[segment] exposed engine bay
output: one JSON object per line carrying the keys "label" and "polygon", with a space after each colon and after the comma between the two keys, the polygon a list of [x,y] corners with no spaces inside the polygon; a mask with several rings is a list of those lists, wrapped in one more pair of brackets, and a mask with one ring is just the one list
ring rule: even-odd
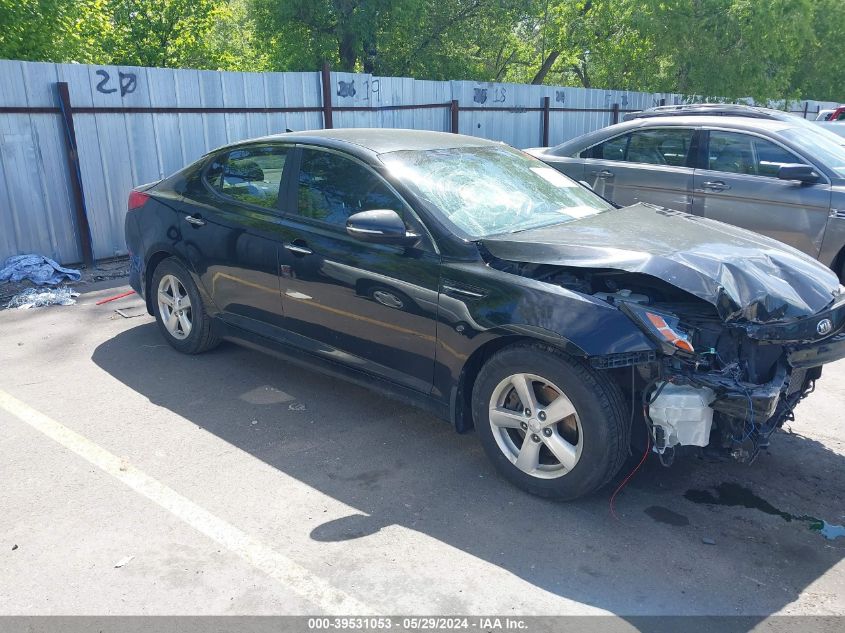
{"label": "exposed engine bay", "polygon": [[[704,450],[749,463],[767,446],[773,433],[786,422],[794,419],[794,408],[813,391],[824,362],[831,360],[826,354],[840,355],[845,347],[845,295],[841,294],[827,311],[804,319],[793,319],[782,322],[752,323],[743,319],[725,320],[714,305],[661,279],[640,273],[609,269],[585,269],[549,264],[516,263],[492,257],[487,262],[509,272],[559,286],[617,307],[641,327],[657,346],[653,355],[633,355],[628,358],[589,358],[593,367],[617,373],[617,382],[629,393],[633,403],[641,404],[642,416],[648,428],[652,447],[664,465],[670,465],[678,453]],[[819,343],[828,334],[833,347]]]}

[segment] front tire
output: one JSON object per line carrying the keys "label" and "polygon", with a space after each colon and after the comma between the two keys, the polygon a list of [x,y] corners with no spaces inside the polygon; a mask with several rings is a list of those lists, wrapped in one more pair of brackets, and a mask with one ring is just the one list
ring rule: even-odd
{"label": "front tire", "polygon": [[512,346],[495,354],[483,366],[474,385],[472,403],[475,425],[485,451],[499,472],[512,483],[533,494],[568,500],[586,495],[607,484],[623,465],[629,450],[630,430],[621,390],[609,377],[549,346],[530,344]]}
{"label": "front tire", "polygon": [[213,331],[212,322],[206,311],[197,287],[189,273],[177,259],[172,257],[162,261],[155,269],[151,283],[152,303],[156,320],[161,332],[170,345],[180,352],[188,354],[198,354],[209,350],[219,345],[219,340]]}

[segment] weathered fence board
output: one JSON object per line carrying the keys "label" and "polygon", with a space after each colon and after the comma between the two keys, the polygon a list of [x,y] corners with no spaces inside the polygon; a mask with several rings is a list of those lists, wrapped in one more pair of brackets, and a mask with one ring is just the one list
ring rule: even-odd
{"label": "weathered fence board", "polygon": [[[626,112],[683,100],[681,95],[465,81],[431,81],[334,71],[327,76],[330,100],[324,105],[321,72],[275,73],[249,73],[0,61],[0,259],[22,252],[38,252],[70,264],[85,259],[78,223],[88,220],[95,258],[105,258],[125,253],[123,226],[128,194],[133,186],[165,177],[215,148],[238,140],[293,130],[322,128],[329,108],[335,127],[384,127],[450,131],[457,113],[458,132],[503,141],[522,148],[540,145],[546,133],[551,145],[605,126]],[[74,193],[77,178],[57,95],[57,82],[67,82],[78,151],[79,183],[84,195],[77,203]],[[806,104],[807,117],[832,104],[811,101]],[[549,99],[549,110],[544,112],[544,98]]]}

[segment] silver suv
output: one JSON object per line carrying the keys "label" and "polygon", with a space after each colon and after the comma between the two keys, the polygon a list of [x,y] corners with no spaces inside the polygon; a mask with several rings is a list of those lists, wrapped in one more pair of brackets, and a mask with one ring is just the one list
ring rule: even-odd
{"label": "silver suv", "polygon": [[598,193],[623,207],[643,201],[733,224],[778,239],[818,259],[845,279],[845,149],[843,139],[806,120],[783,112],[738,106],[680,106],[649,110],[629,116],[629,120],[551,147],[526,150],[574,179],[588,184]]}

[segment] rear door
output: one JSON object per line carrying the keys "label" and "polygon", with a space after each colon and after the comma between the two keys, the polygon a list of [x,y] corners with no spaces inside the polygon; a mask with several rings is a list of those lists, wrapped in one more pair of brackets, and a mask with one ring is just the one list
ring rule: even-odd
{"label": "rear door", "polygon": [[[299,214],[288,223],[289,229],[280,264],[286,327],[295,342],[315,353],[364,369],[419,391],[429,393],[433,380],[440,257],[418,218],[392,187],[369,166],[348,155],[331,150],[303,146],[297,150],[297,170],[291,175],[291,205]],[[363,242],[347,234],[344,224],[352,213],[376,209],[391,209],[400,214],[409,229],[424,237],[412,247]]]}
{"label": "rear door", "polygon": [[645,202],[687,212],[691,210],[693,178],[692,158],[695,152],[696,130],[692,128],[674,127],[635,130],[609,139],[582,151],[580,155],[584,159],[585,169],[583,178],[590,183],[596,192],[622,206]]}
{"label": "rear door", "polygon": [[818,256],[829,214],[831,195],[831,188],[824,178],[819,183],[806,185],[776,178],[782,164],[807,164],[807,161],[773,139],[758,134],[727,130],[710,129],[705,132],[702,168],[695,172],[693,212],[698,215],[736,225],[782,241],[814,257]]}
{"label": "rear door", "polygon": [[293,148],[275,144],[257,144],[238,148],[217,155],[206,165],[197,181],[191,184],[182,204],[180,226],[186,254],[204,289],[225,320],[244,328],[277,337],[282,335],[283,315],[278,273],[279,251],[284,241],[281,220],[285,172]]}

